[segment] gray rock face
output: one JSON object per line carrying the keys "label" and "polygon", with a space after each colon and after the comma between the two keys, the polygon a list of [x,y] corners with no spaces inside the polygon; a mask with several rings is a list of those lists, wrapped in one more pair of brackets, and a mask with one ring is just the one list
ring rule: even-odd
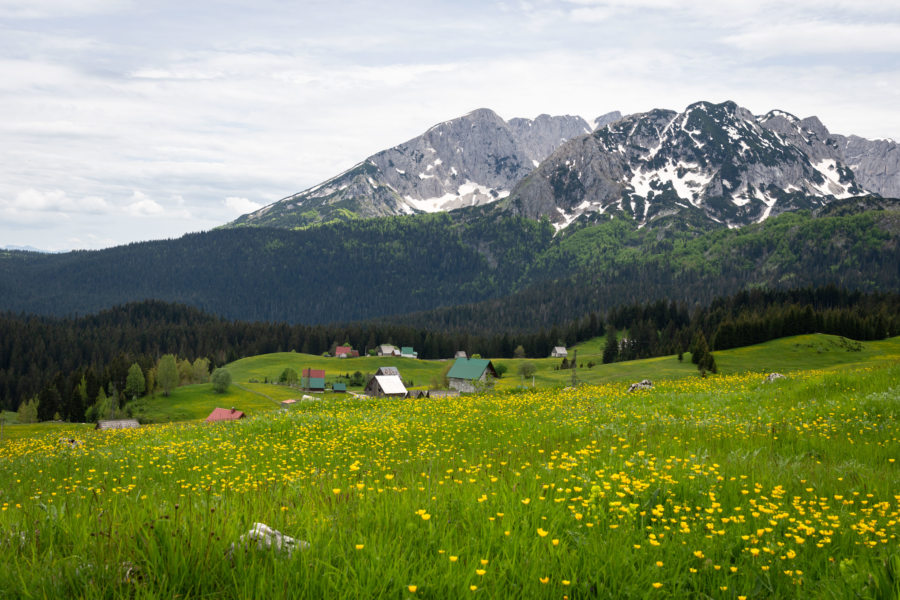
{"label": "gray rock face", "polygon": [[535,119],[511,119],[508,123],[491,110],[478,109],[462,117],[435,125],[423,134],[404,143],[374,155],[337,177],[238,219],[233,225],[301,226],[334,218],[350,218],[444,211],[490,203],[507,196],[514,186],[566,140],[591,133],[591,126],[581,117],[541,115]]}
{"label": "gray rock face", "polygon": [[900,147],[897,143],[887,140],[869,140],[855,136],[847,137],[836,135],[832,137],[837,141],[845,162],[854,173],[858,182],[864,187],[872,190],[884,197],[900,198]]}
{"label": "gray rock face", "polygon": [[612,111],[594,119],[593,124],[593,129],[596,130],[604,127],[609,124],[614,122],[622,118],[622,114],[618,111]]}
{"label": "gray rock face", "polygon": [[560,229],[579,217],[615,212],[628,214],[644,224],[673,213],[692,212],[728,226],[741,226],[787,210],[818,207],[832,200],[867,194],[900,195],[900,154],[895,143],[832,135],[816,117],[801,119],[779,110],[759,117],[729,101],[718,105],[699,101],[680,113],[660,109],[616,119],[587,136],[569,140],[518,185],[503,205],[504,209],[533,218],[547,217]]}
{"label": "gray rock face", "polygon": [[759,117],[732,102],[717,104],[698,102],[679,112],[661,109],[625,116],[613,111],[594,120],[593,128],[580,117],[539,115],[536,119],[512,119],[506,122],[491,110],[481,109],[432,127],[422,135],[374,155],[336,177],[236,220],[230,226],[302,227],[325,221],[443,211],[498,202],[500,209],[533,218],[548,217],[559,230],[585,214],[590,218],[609,213],[628,214],[644,225],[671,214],[688,213],[736,228],[786,211],[823,206],[832,200],[869,194],[900,198],[900,150],[895,142],[831,134],[816,116],[803,119],[777,109]]}

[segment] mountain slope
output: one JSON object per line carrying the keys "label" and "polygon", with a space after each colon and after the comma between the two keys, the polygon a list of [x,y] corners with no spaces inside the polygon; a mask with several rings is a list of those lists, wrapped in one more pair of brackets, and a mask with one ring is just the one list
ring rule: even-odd
{"label": "mountain slope", "polygon": [[[287,228],[302,227],[321,222],[449,210],[491,203],[508,195],[513,186],[532,170],[564,141],[590,132],[592,128],[581,117],[541,115],[535,119],[511,119],[508,123],[489,109],[479,109],[459,118],[436,125],[423,134],[393,148],[377,153],[345,172],[321,184],[239,218],[228,226],[269,226]],[[619,113],[611,113],[597,119],[603,125]]]}
{"label": "mountain slope", "polygon": [[757,116],[731,102],[716,104],[698,101],[682,112],[658,109],[622,118],[585,136],[568,141],[518,184],[502,205],[503,210],[533,218],[548,217],[559,230],[583,215],[590,217],[611,213],[631,215],[642,225],[674,213],[694,213],[727,226],[742,226],[786,211],[819,206],[833,200],[871,193],[892,197],[900,196],[900,153],[895,143],[832,135],[816,117],[801,120],[780,110]]}
{"label": "mountain slope", "polygon": [[865,291],[896,291],[900,281],[900,203],[876,198],[836,201],[815,215],[806,211],[784,214],[748,228],[730,230],[702,219],[692,224],[678,215],[656,220],[654,228],[641,228],[630,218],[605,219],[596,224],[578,223],[555,236],[550,222],[503,215],[482,207],[446,213],[357,220],[295,231],[261,228],[244,228],[193,234],[174,240],[139,243],[105,250],[51,255],[0,251],[0,310],[55,315],[85,314],[132,301],[155,299],[191,305],[226,318],[301,323],[345,322],[487,301],[494,302],[490,310],[459,309],[457,326],[476,331],[486,322],[514,329],[534,328],[614,305],[667,298],[693,301],[754,286],[773,287],[834,284]]}

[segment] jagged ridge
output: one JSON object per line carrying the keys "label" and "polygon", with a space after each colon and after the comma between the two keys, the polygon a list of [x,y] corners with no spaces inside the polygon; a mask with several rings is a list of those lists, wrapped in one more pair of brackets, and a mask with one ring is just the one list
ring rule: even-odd
{"label": "jagged ridge", "polygon": [[[516,118],[506,122],[490,109],[479,109],[459,118],[435,125],[423,134],[393,148],[377,153],[345,172],[319,185],[288,197],[233,222],[230,226],[253,226],[302,227],[321,222],[424,212],[448,211],[464,207],[488,204],[507,196],[514,185],[534,169],[545,158],[568,139],[590,133],[593,129],[582,117],[541,115],[534,120]],[[616,112],[596,119],[597,126],[622,116]]]}
{"label": "jagged ridge", "polygon": [[832,135],[815,116],[801,120],[781,110],[758,116],[730,101],[719,104],[698,101],[682,112],[658,109],[625,117],[564,144],[518,185],[503,205],[503,209],[532,218],[548,217],[559,230],[585,214],[590,218],[609,213],[625,213],[644,224],[674,213],[696,213],[726,226],[742,226],[785,211],[820,206],[832,200],[867,194],[900,196],[900,154],[894,142]]}

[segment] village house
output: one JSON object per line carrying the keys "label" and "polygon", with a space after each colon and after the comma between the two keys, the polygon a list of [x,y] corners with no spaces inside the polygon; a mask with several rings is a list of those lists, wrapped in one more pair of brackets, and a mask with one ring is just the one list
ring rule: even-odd
{"label": "village house", "polygon": [[321,369],[311,369],[307,368],[302,371],[301,387],[308,391],[318,392],[324,392],[325,388],[325,370]]}
{"label": "village house", "polygon": [[337,393],[347,393],[347,384],[343,382],[334,382],[332,385],[332,392]]}
{"label": "village house", "polygon": [[338,358],[354,358],[359,357],[359,352],[353,349],[349,346],[337,346],[335,350],[334,356]]}
{"label": "village house", "polygon": [[210,423],[222,421],[232,421],[245,418],[245,413],[234,408],[227,409],[216,407],[206,419],[206,423]]}
{"label": "village house", "polygon": [[401,357],[412,358],[417,358],[417,352],[414,351],[413,347],[402,347],[400,353]]}
{"label": "village house", "polygon": [[400,377],[395,375],[375,375],[368,383],[364,391],[367,396],[382,397],[386,396],[404,398],[408,393]]}
{"label": "village house", "polygon": [[400,350],[394,346],[389,344],[383,344],[378,346],[377,353],[378,356],[400,356]]}
{"label": "village house", "polygon": [[384,367],[380,367],[376,370],[375,375],[377,376],[381,375],[388,376],[401,376],[397,367],[389,366]]}
{"label": "village house", "polygon": [[551,358],[564,358],[568,356],[567,349],[562,346],[557,346],[553,348],[551,354]]}
{"label": "village house", "polygon": [[450,388],[456,391],[470,393],[475,392],[479,382],[483,384],[488,384],[490,380],[498,377],[496,372],[490,360],[486,359],[469,359],[457,358],[447,374]]}
{"label": "village house", "polygon": [[468,358],[468,356],[465,350],[460,350],[455,353],[454,359],[455,358]]}

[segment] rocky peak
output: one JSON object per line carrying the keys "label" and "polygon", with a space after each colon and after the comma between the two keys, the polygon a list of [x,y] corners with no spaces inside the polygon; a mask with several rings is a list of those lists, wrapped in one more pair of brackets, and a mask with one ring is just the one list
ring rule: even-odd
{"label": "rocky peak", "polygon": [[593,120],[593,129],[596,130],[602,128],[611,123],[617,121],[622,118],[621,112],[617,111],[613,111],[598,117]]}
{"label": "rocky peak", "polygon": [[231,225],[302,226],[328,220],[410,213],[443,211],[491,203],[507,196],[513,187],[566,140],[591,133],[590,125],[581,117],[540,115],[535,120],[516,118],[507,122],[491,109],[480,108],[460,117],[437,124],[421,135],[369,157],[353,168],[323,183],[239,219]]}
{"label": "rocky peak", "polygon": [[840,136],[832,136],[815,116],[801,120],[784,111],[772,111],[759,118],[732,101],[720,103],[696,102],[681,112],[659,109],[620,118],[586,138],[564,144],[514,190],[505,207],[534,218],[547,215],[558,227],[564,227],[583,214],[594,215],[612,211],[628,214],[644,224],[674,212],[694,211],[720,223],[736,227],[790,209],[819,205],[830,200],[876,191],[859,184],[840,148]]}

